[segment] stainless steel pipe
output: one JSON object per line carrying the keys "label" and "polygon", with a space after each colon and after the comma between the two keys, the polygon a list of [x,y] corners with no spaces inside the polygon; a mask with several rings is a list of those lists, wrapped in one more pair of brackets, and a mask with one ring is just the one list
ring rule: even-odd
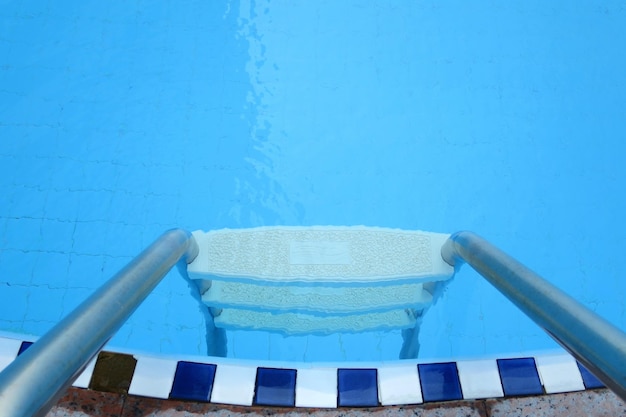
{"label": "stainless steel pipe", "polygon": [[198,246],[190,233],[180,229],[174,229],[166,232],[81,304],[8,366],[0,375],[0,415],[4,417],[21,417],[44,416],[89,363],[174,265],[183,258],[188,264],[198,255]]}
{"label": "stainless steel pipe", "polygon": [[470,232],[464,231],[452,235],[443,246],[441,253],[444,260],[452,266],[464,260],[478,272],[569,352],[591,372],[622,399],[626,401],[626,333],[613,325],[511,257],[480,237]]}

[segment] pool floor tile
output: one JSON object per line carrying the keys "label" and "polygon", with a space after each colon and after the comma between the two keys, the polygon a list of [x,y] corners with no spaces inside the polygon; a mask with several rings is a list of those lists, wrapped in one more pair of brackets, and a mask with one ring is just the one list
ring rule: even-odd
{"label": "pool floor tile", "polygon": [[338,405],[341,407],[359,407],[378,406],[377,373],[377,369],[338,369]]}
{"label": "pool floor tile", "polygon": [[418,364],[418,368],[424,401],[427,402],[440,401],[459,400],[463,398],[457,367],[453,361],[449,363]]}
{"label": "pool floor tile", "polygon": [[538,395],[543,393],[543,389],[534,360],[533,358],[516,358],[514,359],[501,359],[497,360],[498,367],[500,374],[505,395],[507,396],[528,395]]}
{"label": "pool floor tile", "polygon": [[279,369],[258,367],[257,372],[255,405],[281,406],[291,407],[295,406],[295,398],[296,370],[292,369]]}
{"label": "pool floor tile", "polygon": [[171,392],[169,397],[173,399],[191,400],[208,402],[211,394],[216,370],[216,365],[210,364],[180,361],[177,365]]}

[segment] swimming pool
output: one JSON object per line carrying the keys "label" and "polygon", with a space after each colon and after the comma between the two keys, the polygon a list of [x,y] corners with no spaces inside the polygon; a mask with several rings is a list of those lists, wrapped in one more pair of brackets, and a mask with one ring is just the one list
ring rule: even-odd
{"label": "swimming pool", "polygon": [[[363,225],[450,233],[462,229],[475,230],[620,327],[625,329],[624,288],[619,272],[624,212],[622,152],[624,132],[624,58],[617,47],[623,43],[625,13],[616,2],[603,7],[517,3],[498,6],[457,2],[429,3],[328,2],[302,5],[246,1],[150,5],[101,5],[96,2],[38,6],[9,2],[0,13],[0,103],[1,167],[0,328],[5,331],[41,335],[164,230],[174,227],[209,230],[278,225]],[[475,273],[463,267],[424,318],[420,332],[420,359],[472,357],[555,349],[555,344]],[[205,318],[187,282],[173,270],[110,343],[114,346],[166,354],[207,354]],[[228,334],[229,352],[237,358],[295,360],[387,360],[397,354],[398,332],[371,334],[379,348],[361,351],[362,340],[354,335],[341,335],[340,349],[326,350],[327,338],[284,339],[281,335],[256,334],[255,344],[248,343],[249,331]]]}

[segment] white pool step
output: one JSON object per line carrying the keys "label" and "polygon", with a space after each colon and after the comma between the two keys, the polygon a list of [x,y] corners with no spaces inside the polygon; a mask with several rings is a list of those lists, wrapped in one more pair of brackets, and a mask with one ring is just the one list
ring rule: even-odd
{"label": "white pool step", "polygon": [[248,330],[261,330],[281,333],[291,335],[314,334],[327,334],[339,332],[354,332],[414,328],[420,313],[409,309],[388,311],[365,314],[357,314],[346,316],[322,316],[299,313],[283,313],[277,314],[265,311],[223,309],[214,317],[215,327]]}
{"label": "white pool step", "polygon": [[424,308],[432,302],[432,295],[423,288],[423,283],[404,283],[399,285],[375,286],[340,287],[326,286],[283,286],[217,281],[212,282],[211,287],[202,294],[202,302],[213,307],[227,308],[290,311],[335,314],[351,314],[381,310],[387,310],[409,308]]}
{"label": "white pool step", "polygon": [[418,280],[429,281],[449,279],[454,269],[442,260],[440,253],[441,247],[450,235],[438,233],[358,226],[313,226],[309,227],[263,227],[247,229],[226,229],[206,232],[198,231],[192,233],[199,246],[199,255],[188,267],[189,276],[193,279],[236,278],[246,278],[252,280],[284,282],[290,281],[313,282],[363,282],[400,280],[404,278],[414,282]]}
{"label": "white pool step", "polygon": [[452,277],[454,269],[441,259],[440,251],[449,234],[358,226],[313,226],[309,227],[263,227],[248,229],[226,229],[206,232],[200,231],[192,232],[199,246],[199,254],[188,267],[189,277],[196,282],[202,295],[202,301],[215,312],[215,326],[227,328],[277,331],[291,334],[400,328],[416,327],[416,320],[433,301],[430,293],[424,289],[423,284],[447,280]]}

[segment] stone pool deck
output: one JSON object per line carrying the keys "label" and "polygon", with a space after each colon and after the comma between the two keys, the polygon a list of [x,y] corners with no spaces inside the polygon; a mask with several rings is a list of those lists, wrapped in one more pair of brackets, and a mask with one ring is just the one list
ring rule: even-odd
{"label": "stone pool deck", "polygon": [[524,417],[528,416],[541,417],[555,416],[582,417],[593,417],[626,415],[626,404],[607,389],[600,389],[561,394],[493,399],[454,401],[405,406],[394,406],[370,408],[341,408],[329,409],[246,407],[157,399],[76,388],[70,388],[66,394],[47,415],[47,417],[164,417],[229,416],[259,417],[272,415],[288,417],[311,416],[319,417],[360,416],[382,417],[387,416],[460,417]]}

